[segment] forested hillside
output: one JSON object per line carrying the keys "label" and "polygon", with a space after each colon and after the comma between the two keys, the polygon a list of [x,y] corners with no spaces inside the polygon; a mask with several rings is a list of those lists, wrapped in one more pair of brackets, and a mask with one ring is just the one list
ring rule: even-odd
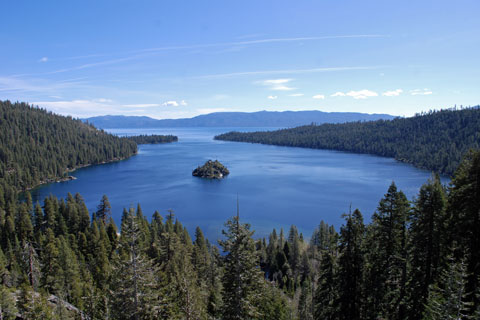
{"label": "forested hillside", "polygon": [[[158,211],[148,220],[140,207],[123,209],[120,227],[114,222],[108,197],[104,194],[94,212],[89,212],[80,194],[68,194],[65,200],[50,196],[35,204],[27,191],[22,202],[18,200],[18,184],[7,179],[0,180],[0,319],[225,319],[300,320],[325,319],[339,320],[376,319],[480,319],[480,151],[468,152],[454,174],[450,187],[443,186],[436,175],[421,187],[417,196],[411,201],[392,183],[372,214],[371,224],[364,224],[362,213],[356,209],[343,215],[345,221],[339,230],[322,221],[312,235],[302,235],[293,224],[288,232],[273,230],[268,239],[255,239],[254,230],[237,215],[226,221],[222,240],[209,242],[198,227],[192,237],[171,210],[162,216]],[[5,150],[21,157],[23,152],[35,152],[37,142],[47,153],[38,153],[38,162],[22,161],[22,170],[35,171],[30,166],[39,163],[57,163],[54,151],[67,156],[55,144],[57,134],[74,145],[58,143],[73,154],[82,153],[84,144],[104,155],[110,153],[98,151],[98,140],[108,150],[117,146],[135,146],[134,142],[114,137],[71,119],[52,115],[24,104],[3,102],[2,127],[10,122],[11,139],[19,143]],[[77,144],[74,137],[86,139]],[[29,133],[24,136],[15,130]]]}
{"label": "forested hillside", "polygon": [[478,319],[480,314],[480,240],[477,233],[480,228],[480,152],[470,153],[458,170],[449,189],[442,186],[438,177],[434,177],[424,185],[412,204],[393,182],[378,205],[370,224],[364,225],[362,213],[357,210],[344,215],[345,222],[338,232],[323,221],[308,240],[292,225],[288,232],[273,230],[268,239],[254,239],[254,233],[248,224],[241,223],[238,215],[226,221],[223,240],[217,244],[206,240],[198,227],[193,239],[171,211],[163,217],[156,211],[149,222],[139,206],[123,210],[120,235],[112,217],[111,206],[105,195],[91,217],[80,194],[66,196],[65,200],[49,196],[42,204],[33,204],[27,192],[25,203],[17,203],[15,191],[6,186],[0,189],[0,318],[5,319],[216,319],[267,319],[272,320],[295,319]]}
{"label": "forested hillside", "polygon": [[137,144],[131,140],[114,136],[98,130],[92,126],[71,118],[57,115],[24,103],[5,101],[0,101],[0,180],[21,190],[37,185],[43,182],[55,180],[66,175],[68,171],[85,165],[101,163],[125,158],[137,153]]}
{"label": "forested hillside", "polygon": [[365,153],[394,158],[414,165],[418,167],[434,171],[439,173],[451,175],[459,164],[464,154],[470,149],[480,148],[480,106],[459,110],[452,110],[433,111],[408,118],[397,118],[393,120],[381,120],[369,122],[355,122],[340,124],[309,125],[295,128],[268,132],[231,132],[216,136],[215,139],[224,140],[321,149],[328,149],[360,153]]}

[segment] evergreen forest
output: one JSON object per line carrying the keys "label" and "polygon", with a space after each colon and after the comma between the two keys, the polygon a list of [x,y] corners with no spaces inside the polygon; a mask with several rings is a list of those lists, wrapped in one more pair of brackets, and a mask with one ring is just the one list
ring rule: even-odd
{"label": "evergreen forest", "polygon": [[134,141],[137,145],[144,144],[159,144],[164,143],[177,142],[178,141],[178,137],[173,135],[139,135],[137,136],[131,136],[127,137],[129,140]]}
{"label": "evergreen forest", "polygon": [[381,120],[365,122],[353,122],[338,124],[307,125],[294,128],[263,132],[230,132],[216,136],[215,139],[242,142],[258,143],[285,146],[335,150],[359,153],[365,153],[394,158],[400,161],[406,162],[420,168],[451,176],[461,161],[465,153],[472,149],[480,149],[480,106],[469,108],[456,108],[419,114],[409,118],[396,118],[392,120]]}
{"label": "evergreen forest", "polygon": [[365,225],[361,211],[355,210],[343,215],[345,221],[339,231],[322,221],[308,240],[292,225],[288,231],[274,229],[268,238],[256,239],[250,225],[241,221],[238,215],[228,220],[223,231],[224,237],[217,243],[209,242],[198,227],[192,237],[171,211],[163,215],[156,211],[148,222],[140,206],[124,209],[120,227],[113,220],[108,196],[102,196],[96,212],[90,213],[79,193],[60,200],[51,195],[41,203],[33,204],[27,191],[25,201],[18,203],[16,189],[3,186],[0,190],[0,314],[3,319],[177,319],[478,319],[480,312],[480,236],[480,152],[471,152],[462,162],[448,188],[441,184],[438,176],[434,176],[422,186],[416,198],[411,201],[392,183],[379,203],[370,223]]}
{"label": "evergreen forest", "polygon": [[[362,213],[358,210],[343,213],[344,223],[338,230],[321,220],[312,235],[302,235],[293,224],[288,230],[273,230],[268,238],[258,238],[249,224],[243,221],[240,211],[225,222],[222,239],[214,243],[205,238],[200,227],[191,235],[171,211],[144,214],[140,205],[122,210],[120,225],[116,225],[107,194],[101,197],[95,211],[89,213],[81,194],[70,194],[63,200],[52,195],[35,204],[27,190],[23,201],[18,200],[19,183],[4,176],[0,183],[0,319],[305,319],[480,319],[480,151],[469,151],[463,156],[448,186],[442,185],[438,175],[433,175],[420,189],[416,197],[410,200],[393,182],[380,200],[375,212]],[[2,139],[2,157],[18,157],[16,170],[36,171],[36,166],[53,160],[70,167],[80,163],[68,162],[69,156],[97,151],[105,156],[120,157],[136,150],[136,143],[127,139],[115,138],[77,120],[54,116],[25,104],[3,102],[2,129],[8,125],[14,132],[4,131],[15,143]],[[36,150],[37,146],[48,153],[21,162],[24,150]],[[26,140],[16,127],[32,134],[38,130],[38,140]],[[66,139],[64,152],[57,148],[62,139]],[[56,150],[66,157],[49,158]],[[364,223],[363,214],[371,216],[370,223]]]}
{"label": "evergreen forest", "polygon": [[125,159],[137,153],[137,144],[145,144],[173,142],[179,139],[174,136],[152,135],[148,136],[144,135],[125,138],[109,134],[79,120],[54,114],[43,109],[19,102],[12,103],[8,101],[0,101],[0,181],[23,191],[44,183],[53,182],[67,176],[69,172],[81,167]]}

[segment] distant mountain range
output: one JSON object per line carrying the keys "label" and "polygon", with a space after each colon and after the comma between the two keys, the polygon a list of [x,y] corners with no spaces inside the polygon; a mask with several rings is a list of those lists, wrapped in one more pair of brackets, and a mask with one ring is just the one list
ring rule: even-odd
{"label": "distant mountain range", "polygon": [[197,116],[192,118],[172,119],[167,119],[159,120],[144,116],[124,116],[110,115],[93,117],[82,120],[93,124],[98,128],[106,129],[113,128],[148,128],[171,127],[294,127],[314,123],[318,124],[329,123],[341,123],[359,121],[372,121],[381,119],[390,120],[396,117],[386,114],[371,114],[348,112],[297,111],[286,111],[282,112],[262,111],[249,113],[245,112],[220,112]]}

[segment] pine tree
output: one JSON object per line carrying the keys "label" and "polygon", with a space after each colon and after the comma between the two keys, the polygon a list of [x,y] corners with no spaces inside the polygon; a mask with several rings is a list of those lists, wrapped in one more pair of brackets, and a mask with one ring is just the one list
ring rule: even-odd
{"label": "pine tree", "polygon": [[298,231],[296,227],[292,225],[289,231],[288,240],[289,249],[288,262],[292,270],[293,276],[292,274],[293,282],[296,284],[298,280],[298,276],[301,259],[301,254],[300,241]]}
{"label": "pine tree", "polygon": [[[454,240],[457,245],[455,255],[457,259],[465,257],[465,261],[468,273],[467,282],[467,291],[472,292],[476,292],[480,291],[480,228],[480,151],[473,151],[466,155],[463,161],[456,172],[452,182],[449,199],[449,207],[448,211],[450,215],[448,229],[451,233],[450,241]],[[480,307],[480,298],[472,294],[470,298],[473,303],[471,309],[472,314],[475,309]]]}
{"label": "pine tree", "polygon": [[360,319],[360,311],[362,303],[362,279],[364,264],[364,249],[363,244],[365,229],[363,221],[363,216],[357,208],[352,214],[345,215],[346,223],[340,230],[338,269],[338,283],[339,289],[338,306],[340,310],[340,319],[351,320]]}
{"label": "pine tree", "polygon": [[32,243],[26,241],[24,244],[23,249],[22,255],[23,269],[27,275],[29,284],[34,290],[38,287],[38,283],[41,275],[40,264],[36,249],[35,248]]}
{"label": "pine tree", "polygon": [[337,269],[336,253],[330,250],[323,252],[321,262],[318,282],[314,297],[314,313],[315,319],[322,319],[329,320],[338,319],[338,298],[337,277],[336,273]]}
{"label": "pine tree", "polygon": [[178,243],[172,260],[170,263],[169,274],[171,274],[174,286],[172,289],[177,293],[177,302],[183,319],[190,320],[205,318],[206,312],[206,292],[202,290],[203,288],[198,285],[198,276],[191,262],[193,247],[191,243],[188,244]]}
{"label": "pine tree", "polygon": [[298,304],[298,314],[300,319],[305,320],[313,320],[314,313],[313,312],[313,289],[310,280],[305,280],[303,284],[300,289],[301,291]]}
{"label": "pine tree", "polygon": [[[106,248],[106,244],[109,243],[105,234],[102,237],[100,230],[96,221],[93,221],[91,229],[90,238],[90,245],[91,250],[88,256],[89,260],[90,269],[97,286],[103,289],[107,286],[109,278],[111,274],[111,267],[110,262],[108,258],[109,256],[108,249]],[[104,227],[103,222],[99,220],[99,224]]]}
{"label": "pine tree", "polygon": [[450,262],[448,267],[442,274],[439,280],[439,283],[431,286],[424,314],[424,320],[447,320],[470,319],[470,310],[472,303],[467,301],[468,293],[466,290],[467,282],[467,273],[465,264],[462,262],[457,262],[450,258]]}
{"label": "pine tree", "polygon": [[250,231],[250,224],[240,224],[238,213],[237,216],[230,219],[225,224],[226,230],[221,231],[226,239],[219,242],[226,254],[224,258],[223,293],[223,319],[227,320],[246,319],[257,318],[259,314],[255,303],[259,296],[262,285],[262,277],[261,272],[258,266],[258,258],[255,249],[255,243],[252,237],[254,231]]}
{"label": "pine tree", "polygon": [[86,230],[90,225],[90,215],[83,198],[82,197],[79,193],[76,193],[75,198],[75,200],[78,206],[79,210],[78,228],[79,232],[86,232]]}
{"label": "pine tree", "polygon": [[211,258],[209,261],[209,265],[207,271],[207,285],[208,289],[207,308],[209,319],[217,319],[221,317],[222,303],[222,294],[221,296],[222,288],[222,277],[221,258],[218,247],[210,244],[207,239],[206,242],[208,251]]}
{"label": "pine tree", "polygon": [[5,287],[6,286],[0,285],[0,320],[12,320],[16,319],[16,315],[18,311],[16,307],[14,295]]}
{"label": "pine tree", "polygon": [[42,229],[43,229],[44,222],[44,218],[42,209],[39,203],[37,202],[34,209],[34,229],[36,233]]}
{"label": "pine tree", "polygon": [[80,270],[79,264],[77,258],[72,250],[69,245],[68,240],[67,242],[62,236],[59,240],[59,264],[61,271],[57,276],[59,279],[59,284],[60,290],[63,294],[62,298],[79,307],[81,306],[81,287]]}
{"label": "pine tree", "polygon": [[111,289],[113,296],[113,309],[116,319],[135,319],[156,318],[160,313],[160,300],[159,293],[157,289],[158,282],[157,277],[157,269],[144,253],[144,248],[140,247],[141,241],[140,224],[133,208],[126,213],[123,218],[119,248],[120,257],[115,267],[113,281]]}
{"label": "pine tree", "polygon": [[429,288],[438,278],[440,269],[443,265],[447,251],[445,240],[447,231],[445,227],[446,219],[446,208],[447,202],[445,189],[441,184],[440,178],[437,174],[433,179],[429,181],[421,187],[418,197],[415,202],[415,206],[410,219],[411,223],[409,233],[409,246],[411,271],[409,275],[409,316],[414,319],[419,318],[423,312],[427,297]]}
{"label": "pine tree", "polygon": [[367,249],[366,260],[366,285],[364,289],[364,294],[367,299],[366,313],[369,318],[378,316],[390,319],[405,319],[406,307],[405,303],[406,297],[407,265],[407,250],[406,243],[407,239],[406,228],[409,211],[409,204],[403,192],[397,190],[393,182],[385,195],[381,200],[377,209],[372,218],[372,223],[368,229],[365,245]]}
{"label": "pine tree", "polygon": [[20,291],[17,303],[19,311],[23,319],[36,320],[53,320],[54,318],[53,312],[46,299],[43,295],[34,292],[32,288],[26,285],[23,285],[20,287]]}
{"label": "pine tree", "polygon": [[7,269],[8,262],[4,253],[3,252],[3,251],[0,247],[0,284],[4,285],[5,284],[10,282],[9,279],[10,277],[8,267]]}
{"label": "pine tree", "polygon": [[198,274],[200,279],[205,282],[207,281],[208,273],[207,271],[209,267],[209,260],[210,258],[206,242],[203,233],[198,226],[195,230],[195,237],[193,253],[192,259],[194,267]]}
{"label": "pine tree", "polygon": [[22,205],[20,205],[16,223],[15,223],[17,238],[22,243],[25,241],[31,241],[33,237],[33,232],[32,217],[28,207],[24,202]]}
{"label": "pine tree", "polygon": [[100,220],[101,220],[105,225],[111,216],[111,206],[108,197],[105,195],[103,195],[99,205],[98,205],[96,213],[96,217]]}
{"label": "pine tree", "polygon": [[42,266],[42,286],[49,292],[54,293],[58,288],[59,282],[57,277],[60,271],[59,261],[59,257],[58,242],[54,235],[53,231],[50,229],[46,229],[46,236],[44,246],[43,244],[44,249],[41,256]]}
{"label": "pine tree", "polygon": [[[259,315],[254,319],[265,320],[288,320],[293,319],[293,312],[290,307],[288,300],[284,293],[279,289],[273,285],[269,283],[264,283],[261,289],[262,293],[257,302],[257,308]],[[303,320],[308,320],[308,318],[300,318]]]}

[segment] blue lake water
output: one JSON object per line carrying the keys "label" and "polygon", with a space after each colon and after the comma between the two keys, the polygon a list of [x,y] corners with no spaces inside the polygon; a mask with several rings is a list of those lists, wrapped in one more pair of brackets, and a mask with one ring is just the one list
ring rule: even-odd
{"label": "blue lake water", "polygon": [[[272,146],[255,144],[217,141],[213,140],[214,135],[232,130],[229,128],[164,128],[158,129],[113,129],[108,131],[120,135],[145,134],[174,134],[180,138],[176,143],[156,145],[140,145],[139,154],[123,161],[79,169],[73,173],[77,180],[45,185],[31,191],[34,200],[41,201],[50,194],[65,198],[68,192],[82,194],[91,213],[95,210],[103,194],[109,196],[115,221],[119,225],[123,207],[136,207],[139,202],[145,215],[149,217],[157,210],[165,216],[168,209],[173,209],[176,216],[192,233],[198,225],[212,242],[221,237],[223,223],[236,213],[237,194],[239,198],[241,221],[251,223],[257,237],[267,236],[275,227],[287,229],[294,223],[307,239],[322,219],[338,229],[343,222],[341,214],[357,208],[362,212],[367,222],[393,180],[410,200],[417,194],[419,188],[430,177],[430,173],[388,158],[332,151]],[[220,181],[206,180],[192,176],[192,170],[209,159],[219,159],[230,171],[230,176]],[[236,130],[255,130],[255,128],[236,128]]]}

